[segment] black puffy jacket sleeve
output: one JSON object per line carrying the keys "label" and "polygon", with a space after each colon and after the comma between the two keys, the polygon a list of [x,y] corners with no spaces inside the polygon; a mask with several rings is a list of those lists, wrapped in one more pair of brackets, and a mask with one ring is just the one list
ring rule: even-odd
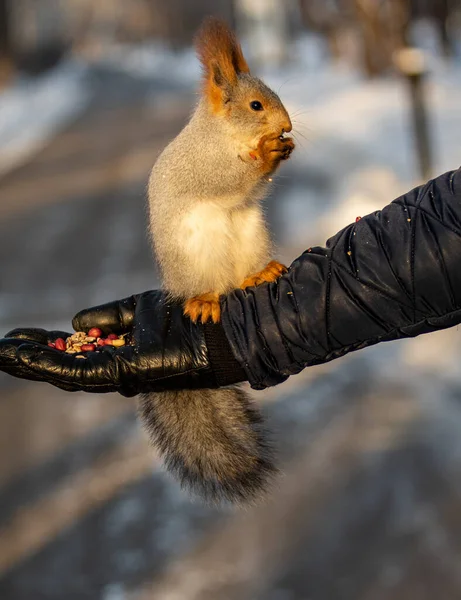
{"label": "black puffy jacket sleeve", "polygon": [[326,247],[314,247],[303,253],[291,266],[288,273],[273,284],[233,292],[223,301],[223,325],[234,354],[244,369],[253,388],[260,389],[277,384],[308,366],[326,362],[350,352],[381,342],[419,335],[458,324],[461,318],[461,169],[440,176],[400,197],[380,211],[375,212],[350,225],[328,240]]}

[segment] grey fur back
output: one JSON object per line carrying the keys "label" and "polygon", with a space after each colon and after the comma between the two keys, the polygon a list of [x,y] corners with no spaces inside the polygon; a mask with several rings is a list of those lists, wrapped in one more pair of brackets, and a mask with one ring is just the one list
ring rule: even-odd
{"label": "grey fur back", "polygon": [[141,397],[139,408],[140,415],[151,440],[163,456],[166,466],[179,480],[182,486],[213,503],[225,500],[236,503],[247,503],[259,497],[276,471],[272,461],[272,449],[259,412],[253,407],[247,394],[239,387],[214,390],[188,390],[146,394]]}

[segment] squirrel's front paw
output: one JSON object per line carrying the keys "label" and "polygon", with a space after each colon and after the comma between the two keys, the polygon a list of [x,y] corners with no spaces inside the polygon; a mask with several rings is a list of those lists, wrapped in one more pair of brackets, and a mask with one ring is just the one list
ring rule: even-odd
{"label": "squirrel's front paw", "polygon": [[241,289],[256,286],[266,282],[271,283],[277,280],[280,276],[288,271],[287,267],[281,263],[275,260],[268,263],[265,269],[245,279],[241,285]]}
{"label": "squirrel's front paw", "polygon": [[255,161],[260,161],[261,167],[264,172],[268,174],[274,171],[282,160],[287,160],[290,156],[295,146],[293,139],[289,137],[267,135],[262,137],[258,144],[257,150],[250,152],[250,157]]}
{"label": "squirrel's front paw", "polygon": [[204,325],[211,317],[212,323],[218,323],[220,320],[220,310],[219,295],[216,293],[206,293],[194,297],[188,300],[184,304],[184,314],[190,317],[193,322],[201,321]]}

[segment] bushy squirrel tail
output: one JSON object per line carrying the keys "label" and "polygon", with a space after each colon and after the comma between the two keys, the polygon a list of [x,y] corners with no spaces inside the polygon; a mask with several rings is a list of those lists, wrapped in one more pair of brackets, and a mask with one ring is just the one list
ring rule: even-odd
{"label": "bushy squirrel tail", "polygon": [[179,480],[184,487],[212,503],[223,501],[245,504],[257,500],[265,490],[276,470],[274,466],[272,449],[259,412],[252,404],[247,394],[239,387],[218,389],[188,390],[146,394],[141,397],[139,413],[153,445],[160,451],[167,467]]}

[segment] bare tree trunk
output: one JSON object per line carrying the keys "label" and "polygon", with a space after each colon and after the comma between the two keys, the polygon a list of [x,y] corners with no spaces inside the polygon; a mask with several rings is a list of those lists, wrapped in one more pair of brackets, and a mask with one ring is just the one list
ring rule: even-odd
{"label": "bare tree trunk", "polygon": [[373,77],[379,75],[390,66],[390,58],[384,48],[385,42],[380,15],[381,2],[376,2],[373,0],[354,0],[354,4],[358,21],[363,37],[363,65],[368,76]]}
{"label": "bare tree trunk", "polygon": [[443,51],[446,57],[449,57],[453,55],[453,49],[448,30],[448,20],[450,12],[449,0],[437,0],[434,4],[434,15],[439,33]]}
{"label": "bare tree trunk", "polygon": [[392,66],[392,58],[394,51],[407,45],[407,36],[410,17],[410,0],[354,0],[355,13],[363,36],[363,64],[368,75],[372,77],[380,74]]}
{"label": "bare tree trunk", "polygon": [[265,0],[259,3],[252,0],[238,0],[235,5],[239,29],[246,34],[252,61],[261,65],[270,64],[280,66],[289,60],[290,37],[289,32],[289,11],[294,7],[291,1],[280,2],[279,0]]}
{"label": "bare tree trunk", "polygon": [[13,71],[11,40],[11,34],[10,27],[11,25],[9,0],[0,0],[0,89],[8,81]]}
{"label": "bare tree trunk", "polygon": [[331,56],[336,60],[341,59],[341,50],[339,40],[341,30],[344,28],[344,24],[347,19],[347,11],[343,10],[341,3],[330,5],[321,0],[299,0],[299,8],[301,20],[305,28],[315,31],[323,35],[327,41]]}
{"label": "bare tree trunk", "polygon": [[424,52],[415,48],[402,48],[396,55],[396,65],[401,74],[405,77],[408,85],[409,95],[409,104],[411,108],[411,117],[413,124],[413,131],[418,162],[422,179],[426,180],[430,178],[432,174],[432,168],[433,162],[426,88],[427,66]]}
{"label": "bare tree trunk", "polygon": [[388,0],[387,15],[389,22],[389,35],[393,50],[397,50],[403,47],[410,45],[409,34],[409,28],[411,20],[411,6],[412,0]]}

